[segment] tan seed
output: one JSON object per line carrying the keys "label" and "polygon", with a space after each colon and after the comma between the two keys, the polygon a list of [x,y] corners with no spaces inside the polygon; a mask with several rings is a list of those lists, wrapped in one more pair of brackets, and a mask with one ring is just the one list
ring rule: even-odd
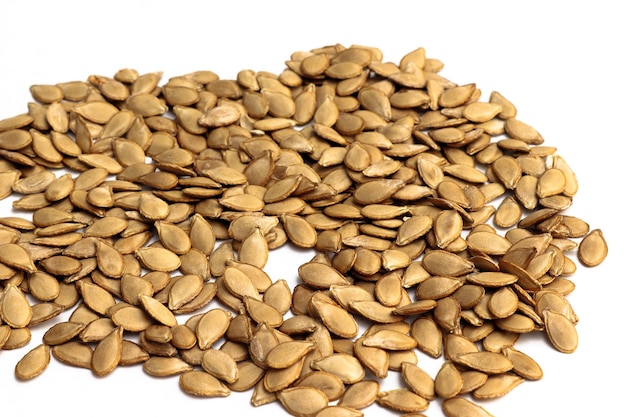
{"label": "tan seed", "polygon": [[493,415],[488,412],[482,407],[471,401],[465,398],[458,397],[456,398],[446,399],[443,403],[443,411],[447,417],[493,417]]}
{"label": "tan seed", "polygon": [[41,374],[47,367],[50,361],[50,347],[45,344],[41,344],[31,350],[23,357],[18,362],[15,367],[15,376],[21,380],[29,380]]}
{"label": "tan seed", "polygon": [[299,417],[313,417],[323,409],[328,406],[328,399],[322,391],[316,388],[310,387],[291,387],[278,392],[277,397],[285,409],[292,415]]}
{"label": "tan seed", "polygon": [[601,264],[606,257],[608,252],[608,247],[602,232],[601,230],[595,229],[587,234],[580,243],[577,254],[580,261],[586,266],[592,267]]}
{"label": "tan seed", "polygon": [[543,317],[547,334],[550,341],[557,350],[564,353],[573,353],[576,349],[578,345],[578,334],[576,329],[574,323],[561,313],[554,312],[549,309],[545,309],[543,312]]}
{"label": "tan seed", "polygon": [[225,397],[230,395],[231,390],[216,378],[208,373],[200,370],[192,370],[187,372],[182,373],[179,378],[179,385],[183,391],[191,395],[201,397]]}
{"label": "tan seed", "polygon": [[412,413],[426,410],[430,403],[425,399],[405,388],[392,389],[394,390],[380,392],[376,401],[380,405],[389,409],[406,413]]}
{"label": "tan seed", "polygon": [[91,368],[96,376],[104,376],[109,374],[118,366],[122,353],[122,344],[123,328],[118,327],[98,343],[95,348],[92,357]]}

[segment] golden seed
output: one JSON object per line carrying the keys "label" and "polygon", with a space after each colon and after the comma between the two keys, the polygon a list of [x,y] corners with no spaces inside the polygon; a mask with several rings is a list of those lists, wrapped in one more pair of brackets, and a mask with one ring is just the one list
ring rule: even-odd
{"label": "golden seed", "polygon": [[200,370],[192,370],[182,373],[179,377],[179,385],[183,391],[191,395],[201,397],[225,397],[230,395],[231,390],[216,378],[208,373]]}
{"label": "golden seed", "polygon": [[22,328],[28,326],[33,316],[32,308],[25,295],[20,289],[20,288],[9,282],[5,287],[0,299],[0,316],[6,324],[13,328]]}
{"label": "golden seed", "polygon": [[561,313],[551,311],[550,309],[545,309],[543,312],[543,319],[545,324],[546,332],[551,343],[559,351],[565,353],[571,353],[575,351],[578,345],[578,334],[574,324],[571,320]]}
{"label": "golden seed", "polygon": [[277,398],[285,409],[292,415],[299,417],[313,417],[323,409],[328,406],[328,398],[322,391],[316,388],[304,386],[306,387],[293,387],[282,390],[277,393]]}
{"label": "golden seed", "polygon": [[481,400],[497,398],[503,396],[509,392],[524,381],[524,378],[514,374],[507,373],[503,374],[489,376],[485,383],[473,391],[472,392],[473,398]]}
{"label": "golden seed", "polygon": [[442,365],[435,377],[434,382],[434,388],[437,395],[445,399],[455,397],[461,390],[463,386],[463,381],[461,373],[456,368],[452,362],[446,360]]}
{"label": "golden seed", "polygon": [[482,407],[467,399],[462,397],[457,397],[444,400],[443,403],[443,411],[447,417],[493,417],[493,415],[488,412]]}
{"label": "golden seed", "polygon": [[601,230],[595,229],[587,234],[580,243],[578,250],[578,259],[586,266],[592,267],[599,265],[606,258],[608,251],[608,247]]}
{"label": "golden seed", "polygon": [[76,341],[71,341],[51,347],[51,352],[54,357],[61,362],[68,365],[83,368],[90,369],[91,365],[93,351],[90,346]]}
{"label": "golden seed", "polygon": [[430,402],[409,390],[404,388],[392,389],[394,390],[384,391],[379,393],[376,402],[382,406],[393,410],[408,413],[423,411],[427,409]]}
{"label": "golden seed", "polygon": [[179,358],[175,357],[164,357],[152,356],[143,363],[143,370],[148,374],[152,376],[161,377],[179,375],[193,370],[193,366]]}
{"label": "golden seed", "polygon": [[114,330],[97,344],[93,352],[91,367],[92,370],[96,376],[104,376],[110,373],[118,366],[122,353],[122,344],[123,328],[118,327]]}
{"label": "golden seed", "polygon": [[15,376],[21,380],[29,380],[41,374],[47,367],[50,361],[50,347],[45,344],[41,344],[28,352],[23,358],[19,360],[15,367]]}

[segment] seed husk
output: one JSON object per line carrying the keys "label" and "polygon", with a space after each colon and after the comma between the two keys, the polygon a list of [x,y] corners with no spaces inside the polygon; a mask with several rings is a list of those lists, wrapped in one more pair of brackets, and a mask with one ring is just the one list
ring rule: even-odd
{"label": "seed husk", "polygon": [[512,361],[514,365],[512,371],[528,380],[540,380],[543,376],[543,371],[537,362],[526,354],[510,346],[502,349],[502,353]]}
{"label": "seed husk", "polygon": [[123,327],[118,327],[106,337],[99,342],[94,349],[91,364],[91,369],[95,375],[101,377],[109,374],[118,366],[122,353],[122,347]]}
{"label": "seed husk", "polygon": [[179,375],[179,385],[183,391],[191,395],[199,397],[225,397],[230,395],[231,390],[216,378],[208,373],[200,370],[190,370]]}
{"label": "seed husk", "polygon": [[5,288],[0,299],[0,316],[6,324],[13,328],[23,328],[29,325],[33,316],[32,308],[25,295],[19,288],[13,284],[9,283]]}
{"label": "seed husk", "polygon": [[[543,373],[535,362],[511,347],[521,333],[544,330],[556,350],[570,352],[577,346],[576,315],[564,298],[574,287],[566,277],[577,269],[567,252],[578,248],[578,259],[584,266],[597,266],[607,257],[607,244],[599,229],[591,230],[585,221],[561,212],[570,207],[579,184],[572,170],[533,127],[517,119],[514,105],[495,91],[485,103],[476,84],[456,85],[437,74],[443,64],[419,48],[402,57],[398,64],[383,61],[382,52],[372,47],[332,45],[291,55],[282,74],[242,70],[235,80],[223,80],[210,71],[199,71],[158,83],[162,74],[121,70],[111,78],[92,74],[87,81],[32,86],[28,113],[0,120],[1,199],[20,192],[12,207],[33,212],[32,222],[11,217],[0,219],[0,330],[0,344],[5,350],[22,346],[30,340],[30,328],[76,305],[72,321],[51,326],[43,341],[67,364],[92,368],[96,375],[106,375],[117,366],[143,363],[147,372],[158,376],[180,374],[180,389],[194,396],[220,396],[254,387],[253,405],[276,401],[279,392],[323,374],[340,383],[332,390],[311,384],[327,396],[317,415],[362,415],[344,405],[327,407],[342,391],[367,384],[370,390],[351,404],[362,408],[377,400],[386,407],[414,414],[415,395],[432,399],[407,382],[411,390],[379,392],[378,381],[362,381],[365,368],[378,378],[417,362],[413,346],[437,358],[444,348],[449,365],[465,366],[461,391],[477,398],[500,397],[523,379],[539,379]],[[288,243],[318,251],[298,272],[303,282],[290,290],[284,279],[275,283],[263,272],[270,250]],[[443,403],[446,416],[489,414],[466,400],[447,399]],[[233,354],[232,360],[211,360],[211,365],[230,365],[214,373],[189,370],[202,364],[202,352]],[[176,315],[197,312],[215,297],[230,310],[212,309],[177,325]],[[442,397],[452,396],[459,386],[459,375],[441,389]],[[121,340],[122,331],[139,332],[139,344]],[[300,416],[302,397],[288,403]],[[290,311],[308,321],[284,321]],[[340,352],[355,360],[328,361]],[[81,173],[56,176],[57,167]],[[224,352],[212,346],[223,336]],[[371,326],[359,336],[361,321]],[[489,205],[501,196],[499,207]]]}
{"label": "seed husk", "polygon": [[44,343],[50,346],[62,344],[69,341],[80,333],[84,329],[85,325],[81,323],[65,322],[61,322],[49,328],[44,334],[42,339]]}
{"label": "seed husk", "polygon": [[172,327],[178,325],[177,320],[175,316],[166,306],[150,296],[142,294],[138,294],[138,298],[141,304],[147,313],[157,321],[167,326]]}
{"label": "seed husk", "polygon": [[414,364],[407,362],[403,362],[401,366],[401,373],[403,380],[412,391],[423,398],[430,400],[436,399],[435,383],[434,379],[425,371],[416,364]]}
{"label": "seed husk", "polygon": [[315,361],[310,365],[314,369],[329,372],[337,376],[346,384],[353,384],[362,380],[365,375],[365,370],[359,361],[353,356],[346,354],[336,353]]}
{"label": "seed husk", "polygon": [[152,356],[143,363],[143,370],[151,376],[162,377],[177,375],[193,370],[193,366],[179,358],[175,357],[164,357]]}
{"label": "seed husk", "polygon": [[465,398],[459,397],[443,400],[443,411],[447,417],[493,417],[493,415],[488,412],[481,406]]}
{"label": "seed husk", "polygon": [[52,355],[58,360],[65,364],[72,366],[89,369],[91,368],[91,364],[93,351],[91,347],[82,343],[75,341],[70,341],[62,344],[53,346],[51,350]]}
{"label": "seed husk", "polygon": [[484,351],[479,352],[472,352],[457,356],[454,360],[457,363],[488,374],[498,374],[506,372],[513,368],[513,363],[505,356],[499,353]]}
{"label": "seed husk", "polygon": [[328,405],[328,399],[322,391],[316,388],[310,387],[293,387],[279,391],[277,397],[285,409],[292,415],[299,417],[313,417]]}
{"label": "seed husk", "polygon": [[238,377],[238,369],[235,360],[229,355],[219,350],[213,349],[212,348],[205,351],[202,357],[202,367],[206,372],[227,383],[232,383],[236,381]]}
{"label": "seed husk", "polygon": [[379,392],[376,402],[382,406],[393,410],[408,413],[423,411],[427,409],[430,403],[425,399],[405,388],[392,389],[392,390]]}
{"label": "seed husk", "polygon": [[21,380],[29,380],[41,374],[47,367],[50,361],[50,347],[45,344],[40,344],[31,350],[23,357],[18,362],[15,367],[15,376]]}
{"label": "seed husk", "polygon": [[452,362],[446,360],[437,373],[434,380],[434,388],[437,395],[445,399],[455,397],[461,390],[463,386],[463,379],[461,374],[457,369]]}
{"label": "seed husk", "polygon": [[481,400],[497,398],[505,395],[525,380],[522,377],[511,373],[506,373],[502,374],[489,376],[485,383],[473,391],[472,392],[473,398]]}
{"label": "seed husk", "polygon": [[578,259],[586,266],[592,267],[599,265],[606,257],[609,250],[601,230],[595,229],[585,236],[578,247]]}
{"label": "seed husk", "polygon": [[576,349],[578,345],[578,334],[574,323],[564,315],[560,313],[551,311],[550,309],[545,309],[543,312],[543,319],[545,324],[546,332],[551,343],[558,351],[565,353],[573,353]]}
{"label": "seed husk", "polygon": [[431,318],[425,317],[418,317],[411,325],[410,334],[417,342],[417,348],[432,357],[437,358],[441,356],[443,352],[443,334],[441,328]]}
{"label": "seed husk", "polygon": [[203,314],[196,326],[196,335],[198,340],[198,344],[201,349],[206,349],[213,345],[213,343],[225,334],[231,319],[230,313],[222,309],[212,309]]}

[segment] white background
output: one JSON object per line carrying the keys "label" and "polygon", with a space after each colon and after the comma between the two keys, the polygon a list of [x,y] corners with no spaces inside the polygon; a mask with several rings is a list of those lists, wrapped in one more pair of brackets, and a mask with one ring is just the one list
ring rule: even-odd
{"label": "white background", "polygon": [[[54,1],[0,2],[0,119],[26,112],[30,85],[85,79],[91,74],[110,76],[126,66],[142,72],[163,71],[163,79],[197,70],[212,70],[224,78],[232,78],[243,68],[280,72],[292,52],[338,43],[374,46],[382,50],[387,61],[398,62],[402,56],[420,46],[446,64],[442,74],[458,84],[475,82],[486,97],[496,89],[518,106],[518,118],[538,129],[548,145],[555,146],[577,173],[581,189],[568,213],[585,219],[591,227],[602,229],[611,249],[605,262],[595,269],[580,267],[573,279],[578,287],[569,298],[579,317],[579,349],[571,355],[557,353],[541,336],[519,346],[541,364],[545,375],[542,381],[524,383],[502,399],[482,403],[494,416],[613,415],[622,409],[624,364],[622,352],[625,282],[623,275],[624,225],[623,205],[624,185],[624,77],[625,72],[623,42],[625,35],[619,2],[461,1],[270,1],[205,2],[197,1]],[[104,378],[96,378],[87,371],[64,366],[53,360],[45,373],[28,383],[16,381],[12,369],[23,354],[40,342],[46,324],[35,331],[30,346],[16,351],[0,351],[0,392],[4,413],[12,416],[102,414],[104,409],[123,410],[123,415],[205,415],[219,411],[232,415],[269,416],[286,415],[277,404],[254,408],[249,405],[250,392],[219,399],[193,399],[181,393],[176,377],[160,379],[147,376],[139,366],[121,369]],[[267,270],[275,278],[287,278],[292,286],[297,282],[297,266],[310,258],[308,253],[299,258],[285,251],[272,254]],[[434,373],[438,366],[419,353],[420,364]],[[393,415],[375,405],[365,410],[366,415]],[[424,413],[431,417],[443,416],[437,401]],[[9,201],[0,204],[1,216],[12,215]],[[398,381],[392,374],[383,385],[391,387]]]}

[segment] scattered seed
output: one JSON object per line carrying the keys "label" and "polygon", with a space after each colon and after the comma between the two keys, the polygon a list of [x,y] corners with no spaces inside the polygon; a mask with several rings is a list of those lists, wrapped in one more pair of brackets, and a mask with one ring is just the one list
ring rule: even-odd
{"label": "scattered seed", "polygon": [[15,376],[21,380],[28,380],[34,378],[42,373],[47,367],[50,361],[50,347],[45,344],[41,344],[31,350],[20,360],[18,362],[15,367]]}
{"label": "scattered seed", "polygon": [[[579,185],[571,168],[531,125],[516,119],[516,106],[495,91],[483,102],[476,84],[457,85],[437,75],[443,65],[419,47],[395,63],[384,62],[381,50],[372,47],[333,45],[292,54],[280,74],[243,70],[232,80],[223,80],[209,70],[173,77],[159,87],[162,74],[120,70],[112,77],[92,75],[85,81],[32,86],[28,113],[0,120],[0,199],[19,192],[12,207],[32,212],[32,221],[16,217],[0,217],[0,347],[11,350],[28,344],[32,327],[75,307],[70,320],[48,327],[42,343],[17,363],[16,377],[28,380],[45,370],[51,353],[64,364],[91,369],[99,377],[121,366],[141,363],[146,373],[155,376],[179,375],[180,389],[193,396],[214,397],[254,388],[253,406],[279,401],[294,416],[362,416],[361,409],[373,403],[416,416],[440,395],[446,416],[490,416],[483,408],[457,395],[469,393],[477,400],[503,396],[525,379],[538,380],[543,375],[538,363],[512,347],[523,332],[544,331],[556,350],[570,354],[577,348],[576,315],[565,298],[575,287],[568,278],[577,268],[566,252],[576,249],[580,264],[597,267],[607,257],[608,247],[602,232],[576,217],[561,213],[570,207]],[[298,269],[299,284],[291,291],[285,280],[273,280],[264,271],[271,250],[290,242],[301,249],[315,249],[316,255]],[[417,366],[416,349],[447,360],[434,380]],[[367,371],[382,380],[390,369],[400,371],[408,388],[381,391],[378,380],[364,380]],[[215,298],[226,307],[201,311]],[[178,314],[192,314],[186,323],[178,324]],[[138,343],[122,339],[125,333],[136,334]],[[57,168],[78,172],[58,176]],[[361,322],[370,326],[360,334]]]}

